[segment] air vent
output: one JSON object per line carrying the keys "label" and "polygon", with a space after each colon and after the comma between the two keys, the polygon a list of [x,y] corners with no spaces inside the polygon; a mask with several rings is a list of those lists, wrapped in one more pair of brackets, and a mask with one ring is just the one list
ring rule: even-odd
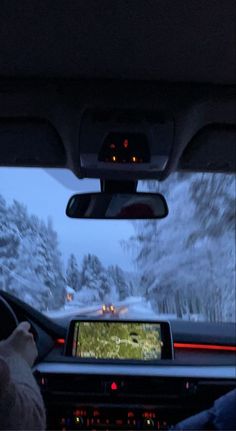
{"label": "air vent", "polygon": [[125,380],[122,392],[124,396],[134,397],[157,398],[161,397],[164,398],[175,398],[179,396],[183,390],[183,383],[181,380],[171,381],[161,379],[149,378],[144,379],[140,380],[139,378],[129,378]]}
{"label": "air vent", "polygon": [[[123,376],[114,377],[91,375],[87,376],[73,375],[50,375],[44,376],[40,375],[38,381],[43,391],[55,395],[71,395],[82,396],[93,395],[97,397],[109,397],[112,395],[117,398],[125,400],[130,399],[140,401],[145,399],[153,402],[155,400],[166,399],[173,400],[179,397],[185,390],[185,382],[181,379],[169,380],[156,378],[144,377],[142,379],[138,378]],[[117,389],[114,393],[111,389],[113,380],[117,385]]]}
{"label": "air vent", "polygon": [[40,377],[39,382],[40,386],[46,390],[50,392],[57,393],[66,393],[87,394],[102,394],[104,392],[101,379],[97,376],[93,376],[87,377],[88,376],[66,375],[49,375]]}

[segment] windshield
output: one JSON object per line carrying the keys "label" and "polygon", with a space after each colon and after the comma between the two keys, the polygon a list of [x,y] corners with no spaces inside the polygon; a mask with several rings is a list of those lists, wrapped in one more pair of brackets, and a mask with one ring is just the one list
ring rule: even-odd
{"label": "windshield", "polygon": [[0,168],[0,290],[7,291],[51,317],[80,315],[104,317],[155,319],[155,318],[197,320],[217,322],[222,321],[235,321],[235,176],[222,174],[175,173],[162,183],[154,181],[139,182],[139,190],[163,192],[169,206],[169,216],[164,220],[128,221],[77,220],[66,218],[65,211],[67,201],[74,192],[99,191],[99,180],[77,180],[70,171],[55,169],[47,170],[31,168]]}

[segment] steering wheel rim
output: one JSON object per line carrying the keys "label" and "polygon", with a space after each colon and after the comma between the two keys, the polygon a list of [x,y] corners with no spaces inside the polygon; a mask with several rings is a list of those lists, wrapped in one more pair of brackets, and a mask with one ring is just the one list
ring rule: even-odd
{"label": "steering wheel rim", "polygon": [[18,324],[18,320],[13,310],[6,300],[1,296],[0,297],[0,341],[5,339],[9,337]]}

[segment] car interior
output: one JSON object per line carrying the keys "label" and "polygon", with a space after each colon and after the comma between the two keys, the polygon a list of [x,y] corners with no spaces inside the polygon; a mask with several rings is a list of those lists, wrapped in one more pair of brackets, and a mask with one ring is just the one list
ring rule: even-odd
{"label": "car interior", "polygon": [[[234,0],[172,0],[66,1],[14,1],[1,3],[0,22],[0,168],[68,169],[79,181],[96,178],[101,185],[97,195],[74,195],[65,207],[64,217],[77,218],[72,222],[80,224],[79,218],[107,218],[144,219],[168,217],[168,202],[163,194],[146,197],[136,192],[138,183],[151,179],[163,185],[175,173],[221,173],[235,177],[236,163],[236,9]],[[33,372],[42,393],[46,408],[48,430],[168,430],[182,420],[211,407],[215,399],[236,388],[236,333],[235,318],[228,322],[172,320],[160,318],[151,323],[142,318],[119,320],[118,315],[124,308],[111,301],[101,301],[101,317],[81,315],[49,317],[10,292],[0,284],[0,340],[5,339],[20,321],[29,321],[39,353]],[[159,331],[160,343],[147,359],[132,356],[132,350],[124,349],[121,357],[109,355],[103,342],[107,335],[121,344],[120,332],[128,330],[132,345],[139,344],[139,335],[143,330],[144,343],[151,343],[154,331]],[[87,352],[92,332],[101,349],[96,357]],[[84,341],[78,338],[84,330]],[[69,301],[74,294],[68,291]]]}

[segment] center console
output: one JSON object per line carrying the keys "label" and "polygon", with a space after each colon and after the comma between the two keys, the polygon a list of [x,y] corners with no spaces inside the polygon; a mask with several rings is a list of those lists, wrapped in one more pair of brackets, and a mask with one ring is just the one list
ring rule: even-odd
{"label": "center console", "polygon": [[[211,406],[215,399],[235,387],[235,381],[223,377],[224,369],[220,379],[215,380],[204,377],[174,377],[178,367],[174,367],[172,377],[163,377],[164,371],[159,372],[159,376],[151,376],[149,368],[145,376],[145,369],[141,370],[135,367],[127,368],[125,374],[119,374],[117,369],[112,370],[113,366],[96,370],[91,368],[91,373],[87,367],[80,366],[77,371],[72,365],[70,373],[70,364],[57,368],[56,364],[46,364],[40,368],[37,376],[47,408],[48,429],[65,431],[74,430],[161,430],[167,429],[181,420]],[[199,366],[199,376],[203,370]],[[192,371],[188,369],[186,373]]]}
{"label": "center console", "polygon": [[[59,394],[55,386],[58,386],[58,380],[53,389],[53,382],[50,378],[50,396],[48,392],[45,400],[47,405],[50,405],[49,424],[52,429],[69,430],[129,430],[168,429],[168,412],[169,404],[165,407],[162,400],[153,399],[153,386],[146,382],[131,378],[124,376],[97,376],[93,375],[85,378],[73,376],[69,381],[67,376],[64,381],[64,388],[63,393]],[[147,388],[149,392],[145,398],[142,391],[147,392]],[[142,387],[145,383],[146,388]]]}

